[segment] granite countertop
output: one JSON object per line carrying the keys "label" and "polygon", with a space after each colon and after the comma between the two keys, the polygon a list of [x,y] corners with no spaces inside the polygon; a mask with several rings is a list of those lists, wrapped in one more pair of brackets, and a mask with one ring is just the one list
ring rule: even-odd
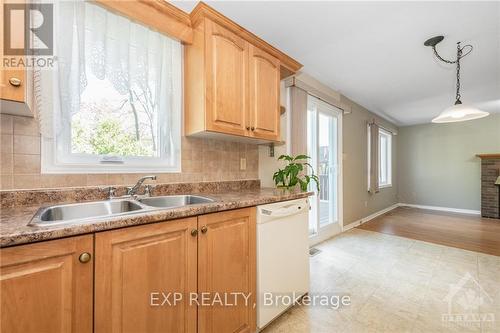
{"label": "granite countertop", "polygon": [[307,197],[313,194],[309,192],[304,192],[263,188],[234,191],[234,190],[215,193],[185,193],[202,195],[214,199],[215,202],[185,206],[176,208],[147,210],[143,212],[112,217],[100,218],[91,221],[45,226],[28,226],[29,221],[42,205],[31,205],[2,208],[0,214],[0,247],[31,243],[40,241],[90,233],[124,227],[163,221],[246,207]]}

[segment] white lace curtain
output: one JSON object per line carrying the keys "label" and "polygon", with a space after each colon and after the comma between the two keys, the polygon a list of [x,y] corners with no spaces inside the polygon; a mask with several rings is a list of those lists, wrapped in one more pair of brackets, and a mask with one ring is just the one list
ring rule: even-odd
{"label": "white lace curtain", "polygon": [[[179,103],[181,84],[180,80],[171,80],[181,76],[181,46],[179,42],[146,27],[91,3],[83,1],[61,1],[54,3],[55,53],[57,59],[54,70],[35,69],[35,97],[36,113],[39,120],[42,135],[47,138],[52,138],[58,134],[64,126],[68,126],[72,115],[79,111],[81,95],[87,85],[88,70],[99,79],[107,79],[118,93],[127,96],[133,87],[147,87],[150,94],[150,102],[154,110],[176,110]],[[181,114],[166,111],[159,118],[162,122],[161,135],[165,138],[171,137],[176,129],[171,126]]]}

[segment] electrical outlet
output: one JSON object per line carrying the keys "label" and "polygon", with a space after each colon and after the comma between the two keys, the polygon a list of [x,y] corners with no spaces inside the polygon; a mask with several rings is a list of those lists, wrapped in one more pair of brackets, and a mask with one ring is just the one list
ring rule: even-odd
{"label": "electrical outlet", "polygon": [[366,200],[364,203],[365,207],[368,207],[368,202]]}
{"label": "electrical outlet", "polygon": [[246,158],[240,158],[240,170],[246,170]]}

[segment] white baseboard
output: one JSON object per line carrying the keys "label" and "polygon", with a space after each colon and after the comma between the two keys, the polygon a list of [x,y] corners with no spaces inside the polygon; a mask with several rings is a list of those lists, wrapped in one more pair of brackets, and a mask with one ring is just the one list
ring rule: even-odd
{"label": "white baseboard", "polygon": [[347,225],[343,226],[342,232],[344,232],[358,226],[371,220],[394,209],[398,207],[409,207],[421,209],[441,211],[459,213],[463,214],[476,215],[480,215],[481,213],[480,211],[476,210],[463,209],[446,207],[432,206],[421,205],[402,203],[398,203],[379,211],[372,214],[366,217],[353,222]]}
{"label": "white baseboard", "polygon": [[395,204],[386,208],[376,212],[368,216],[353,222],[345,226],[343,226],[342,231],[344,232],[358,226],[371,220],[394,209],[398,207],[399,207],[400,204]]}
{"label": "white baseboard", "polygon": [[450,212],[466,214],[475,215],[480,215],[481,213],[480,211],[476,210],[463,209],[455,208],[432,206],[420,205],[403,203],[399,203],[398,206],[415,208],[431,210]]}

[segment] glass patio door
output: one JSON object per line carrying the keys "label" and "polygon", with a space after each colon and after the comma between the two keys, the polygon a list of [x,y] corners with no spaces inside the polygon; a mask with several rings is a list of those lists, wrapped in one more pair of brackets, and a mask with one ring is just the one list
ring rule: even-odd
{"label": "glass patio door", "polygon": [[[311,198],[311,206],[309,228],[309,232],[312,243],[319,242],[332,236],[340,231],[339,218],[339,154],[340,150],[339,139],[339,128],[341,117],[341,111],[338,109],[310,95],[308,97],[307,125],[308,133],[308,154],[311,158],[311,164],[320,181],[320,190],[315,196]],[[316,191],[315,184],[312,184],[310,189]]]}

